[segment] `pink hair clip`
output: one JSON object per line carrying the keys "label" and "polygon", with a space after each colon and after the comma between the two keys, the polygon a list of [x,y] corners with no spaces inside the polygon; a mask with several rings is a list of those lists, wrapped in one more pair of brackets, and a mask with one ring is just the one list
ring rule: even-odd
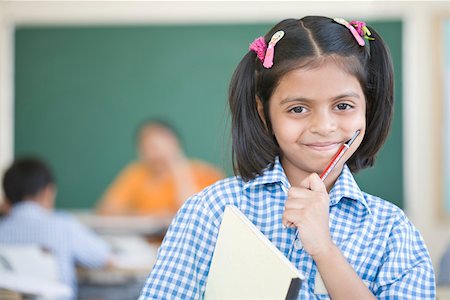
{"label": "pink hair clip", "polygon": [[349,29],[356,40],[360,46],[364,46],[365,45],[365,41],[364,40],[358,32],[356,28],[351,25],[345,20],[341,18],[334,18],[334,21],[342,25],[343,25]]}
{"label": "pink hair clip", "polygon": [[274,48],[275,46],[278,42],[284,35],[284,31],[280,30],[273,34],[273,36],[272,36],[267,49],[264,60],[263,65],[266,68],[270,68],[273,66]]}
{"label": "pink hair clip", "polygon": [[350,24],[353,25],[360,36],[365,38],[367,40],[374,40],[374,38],[371,38],[371,33],[369,29],[367,27],[365,22],[361,21],[351,21]]}
{"label": "pink hair clip", "polygon": [[258,58],[261,62],[264,62],[265,55],[267,48],[264,37],[263,38],[262,36],[257,38],[250,44],[249,49],[250,50],[255,52]]}
{"label": "pink hair clip", "polygon": [[355,27],[355,28],[357,32],[360,36],[364,36],[363,27],[367,26],[366,25],[366,23],[362,21],[351,21],[349,24]]}

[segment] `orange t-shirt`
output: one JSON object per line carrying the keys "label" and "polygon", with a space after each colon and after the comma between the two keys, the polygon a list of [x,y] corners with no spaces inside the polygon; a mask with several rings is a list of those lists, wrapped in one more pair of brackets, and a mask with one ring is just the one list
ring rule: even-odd
{"label": "orange t-shirt", "polygon": [[[106,207],[111,206],[123,208],[123,214],[128,214],[139,215],[175,213],[179,207],[176,199],[177,195],[173,178],[169,176],[162,178],[156,178],[142,163],[133,163],[126,167],[124,171],[119,175],[106,192],[102,206]],[[197,187],[197,192],[201,190],[205,187],[223,178],[223,174],[219,170],[212,166],[203,162],[197,161],[191,161],[191,170],[194,181]]]}

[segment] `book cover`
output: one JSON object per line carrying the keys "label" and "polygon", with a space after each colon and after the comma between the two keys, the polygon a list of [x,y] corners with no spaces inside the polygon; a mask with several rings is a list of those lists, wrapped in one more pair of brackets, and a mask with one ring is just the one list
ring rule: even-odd
{"label": "book cover", "polygon": [[303,276],[294,266],[259,230],[239,209],[233,206],[226,206],[217,240],[208,277],[204,296],[205,300],[226,299],[259,299],[297,299]]}

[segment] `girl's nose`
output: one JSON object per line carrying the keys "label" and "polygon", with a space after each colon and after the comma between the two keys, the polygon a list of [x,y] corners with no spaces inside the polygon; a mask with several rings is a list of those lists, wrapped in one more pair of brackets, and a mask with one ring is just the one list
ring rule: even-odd
{"label": "girl's nose", "polygon": [[313,133],[315,133],[324,136],[328,135],[333,132],[337,129],[337,124],[336,120],[332,114],[333,113],[331,113],[327,111],[317,111],[312,114],[310,121],[310,125],[309,130]]}

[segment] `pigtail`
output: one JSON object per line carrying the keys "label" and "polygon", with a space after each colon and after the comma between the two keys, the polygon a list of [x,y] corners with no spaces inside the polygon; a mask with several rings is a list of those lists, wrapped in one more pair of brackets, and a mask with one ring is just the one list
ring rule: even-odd
{"label": "pigtail", "polygon": [[266,128],[257,111],[256,100],[255,64],[256,60],[256,55],[253,51],[249,51],[243,58],[237,67],[232,77],[229,89],[229,102],[232,118],[232,148],[233,168],[236,175],[240,175],[246,182],[262,172],[269,163],[273,163],[277,149],[274,145],[273,139]]}
{"label": "pigtail", "polygon": [[366,89],[365,94],[367,99],[366,118],[366,133],[365,140],[349,161],[349,167],[354,171],[371,166],[373,166],[377,152],[381,149],[390,131],[394,104],[393,94],[394,88],[394,77],[393,66],[390,51],[381,37],[374,29],[369,27],[372,34],[371,36],[375,40],[367,41],[370,45],[370,52],[368,56],[366,67],[367,71]]}

